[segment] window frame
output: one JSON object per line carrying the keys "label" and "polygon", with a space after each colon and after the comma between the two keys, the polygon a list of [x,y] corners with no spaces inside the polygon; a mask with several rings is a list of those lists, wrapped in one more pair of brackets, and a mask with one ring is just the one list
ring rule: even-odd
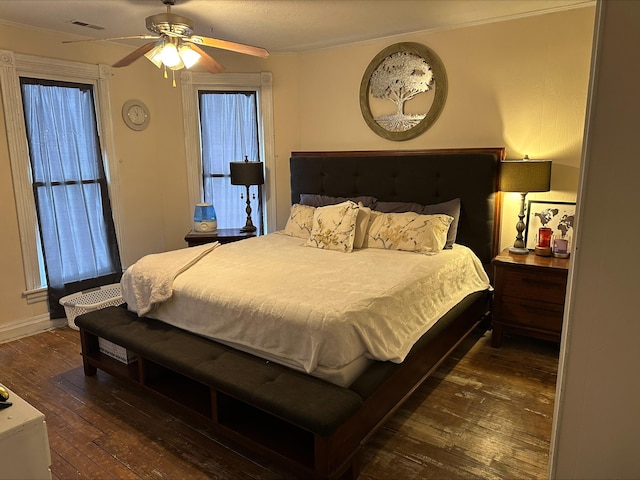
{"label": "window frame", "polygon": [[276,230],[276,204],[274,128],[273,117],[272,76],[271,72],[237,74],[233,73],[224,73],[213,75],[206,73],[181,71],[181,83],[185,139],[185,148],[187,167],[189,203],[194,205],[202,201],[203,196],[202,175],[202,158],[200,129],[199,90],[220,91],[254,91],[257,95],[259,150],[265,166],[265,188],[260,189],[264,211],[265,234]]}
{"label": "window frame", "polygon": [[98,65],[26,55],[0,49],[0,86],[5,113],[11,170],[15,196],[23,264],[25,276],[25,289],[22,293],[28,304],[47,301],[46,279],[41,276],[38,249],[39,242],[35,200],[33,194],[29,154],[20,83],[20,76],[89,84],[93,84],[96,115],[97,131],[102,149],[101,154],[105,172],[118,244],[120,258],[127,258],[123,247],[125,243],[122,225],[123,212],[118,182],[112,182],[111,178],[118,178],[118,166],[113,131],[110,80],[112,76],[112,68],[107,65]]}

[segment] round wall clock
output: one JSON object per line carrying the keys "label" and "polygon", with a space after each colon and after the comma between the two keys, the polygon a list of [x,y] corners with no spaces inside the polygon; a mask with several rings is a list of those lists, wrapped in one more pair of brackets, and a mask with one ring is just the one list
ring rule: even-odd
{"label": "round wall clock", "polygon": [[443,110],[447,94],[447,77],[445,69],[439,57],[429,48],[418,43],[408,42],[395,44],[384,49],[371,61],[362,78],[360,90],[360,106],[365,121],[372,130],[381,137],[396,141],[401,141],[411,139],[423,133],[433,125]]}
{"label": "round wall clock", "polygon": [[122,112],[123,119],[126,125],[130,128],[137,131],[144,130],[149,125],[150,119],[150,114],[146,105],[139,100],[129,100],[123,105]]}

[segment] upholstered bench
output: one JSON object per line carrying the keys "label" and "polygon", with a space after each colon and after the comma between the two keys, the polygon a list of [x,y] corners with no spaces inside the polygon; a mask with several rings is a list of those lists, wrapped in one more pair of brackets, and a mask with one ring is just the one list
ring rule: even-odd
{"label": "upholstered bench", "polygon": [[284,419],[300,427],[321,435],[329,435],[360,408],[363,402],[362,398],[355,392],[239,351],[161,322],[146,318],[141,318],[122,307],[110,307],[79,316],[75,322],[80,329],[107,340],[157,364]]}

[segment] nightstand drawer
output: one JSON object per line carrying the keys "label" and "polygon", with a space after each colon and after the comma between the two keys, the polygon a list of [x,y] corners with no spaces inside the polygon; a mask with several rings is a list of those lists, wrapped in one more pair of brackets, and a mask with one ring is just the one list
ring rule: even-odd
{"label": "nightstand drawer", "polygon": [[564,305],[512,297],[502,297],[502,310],[501,315],[502,319],[510,324],[539,329],[547,331],[561,333]]}
{"label": "nightstand drawer", "polygon": [[548,302],[562,305],[564,301],[566,285],[566,274],[549,272],[535,274],[528,270],[505,268],[503,274],[502,295],[516,297],[538,301]]}

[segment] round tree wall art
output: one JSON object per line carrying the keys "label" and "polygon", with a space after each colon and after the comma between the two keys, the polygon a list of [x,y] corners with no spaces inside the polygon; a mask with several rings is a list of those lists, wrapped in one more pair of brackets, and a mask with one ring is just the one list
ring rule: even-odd
{"label": "round tree wall art", "polygon": [[360,89],[360,106],[365,121],[374,132],[382,137],[396,141],[408,140],[423,133],[434,124],[444,107],[447,94],[447,78],[445,69],[440,59],[430,48],[418,43],[406,42],[392,45],[384,49],[371,61],[362,78]]}

